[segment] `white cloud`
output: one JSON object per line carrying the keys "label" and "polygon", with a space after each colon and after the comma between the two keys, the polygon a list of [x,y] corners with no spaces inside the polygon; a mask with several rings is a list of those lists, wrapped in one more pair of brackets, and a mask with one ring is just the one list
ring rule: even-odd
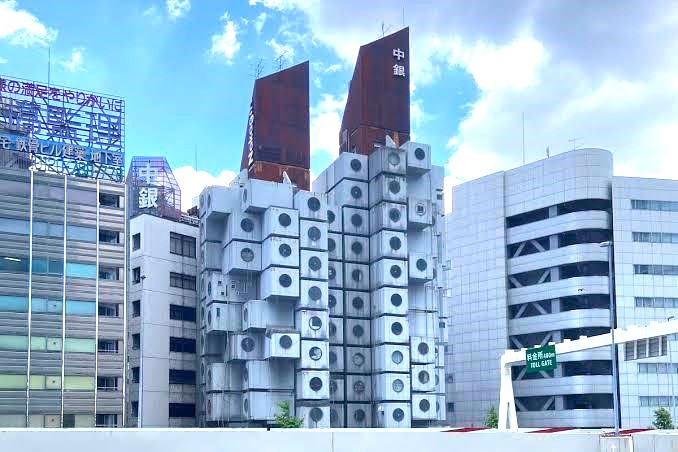
{"label": "white cloud", "polygon": [[327,74],[338,72],[343,67],[339,64],[332,64],[324,69],[324,73],[328,73]]}
{"label": "white cloud", "polygon": [[171,19],[175,20],[184,16],[189,12],[191,8],[191,4],[190,0],[167,0],[166,5],[167,11]]}
{"label": "white cloud", "polygon": [[221,18],[225,23],[222,32],[212,36],[212,45],[209,53],[213,56],[224,58],[228,64],[232,64],[233,59],[240,48],[242,44],[237,40],[238,28],[234,21],[230,20],[227,12]]}
{"label": "white cloud", "polygon": [[0,64],[5,64],[9,61],[8,60],[2,57],[0,57]]}
{"label": "white cloud", "polygon": [[182,210],[185,211],[192,207],[192,199],[198,196],[205,187],[215,185],[228,186],[231,181],[237,176],[235,172],[228,170],[222,171],[219,175],[215,176],[203,170],[197,170],[191,166],[183,166],[173,170],[173,173],[181,190],[182,200],[181,198]]}
{"label": "white cloud", "polygon": [[287,44],[281,44],[276,41],[274,37],[265,43],[270,47],[271,47],[275,55],[275,59],[280,58],[284,61],[293,61],[295,53],[294,49],[291,45]]}
{"label": "white cloud", "polygon": [[257,35],[261,33],[267,19],[267,13],[265,12],[261,12],[256,18],[254,22],[254,26],[257,33]]}
{"label": "white cloud", "polygon": [[333,159],[337,157],[339,152],[338,146],[339,132],[341,125],[341,118],[346,100],[346,96],[338,97],[328,94],[324,94],[316,105],[310,109],[310,132],[311,156],[317,152],[325,152],[332,156]]}
{"label": "white cloud", "polygon": [[70,72],[82,72],[86,70],[84,67],[84,58],[85,48],[83,47],[72,48],[70,59],[60,61],[60,65]]}
{"label": "white cloud", "polygon": [[17,45],[25,47],[36,45],[46,46],[57,38],[57,30],[46,26],[35,16],[25,10],[18,9],[18,3],[14,0],[8,0],[6,1],[0,1],[0,39],[8,39],[12,45]]}

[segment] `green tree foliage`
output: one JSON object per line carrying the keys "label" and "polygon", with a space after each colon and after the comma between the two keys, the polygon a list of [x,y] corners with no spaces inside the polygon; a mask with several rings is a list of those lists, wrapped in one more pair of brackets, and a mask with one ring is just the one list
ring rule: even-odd
{"label": "green tree foliage", "polygon": [[275,424],[280,428],[301,428],[303,424],[303,419],[290,415],[290,405],[289,401],[282,401],[277,405],[279,409],[279,413],[275,415]]}
{"label": "green tree foliage", "polygon": [[496,410],[493,406],[488,410],[485,421],[485,426],[491,428],[498,428],[498,415]]}
{"label": "green tree foliage", "polygon": [[654,419],[653,425],[658,429],[673,429],[674,427],[672,420],[671,414],[666,408],[660,407],[654,412],[655,416],[655,421]]}

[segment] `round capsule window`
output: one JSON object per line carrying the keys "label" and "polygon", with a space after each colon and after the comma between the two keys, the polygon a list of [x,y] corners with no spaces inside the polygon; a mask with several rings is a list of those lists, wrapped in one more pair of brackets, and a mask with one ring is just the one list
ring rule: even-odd
{"label": "round capsule window", "polygon": [[397,222],[400,220],[401,216],[401,215],[400,211],[396,208],[391,208],[389,211],[389,219],[393,222]]}
{"label": "round capsule window", "polygon": [[333,223],[335,221],[336,217],[335,213],[331,210],[328,210],[327,213],[328,221],[329,223]]}
{"label": "round capsule window", "polygon": [[329,390],[331,394],[336,393],[338,386],[336,382],[336,380],[330,380],[329,386]]}
{"label": "round capsule window", "polygon": [[332,364],[336,363],[337,359],[337,356],[335,352],[334,351],[330,351],[329,354],[329,363]]}
{"label": "round capsule window", "polygon": [[397,194],[400,192],[401,188],[401,186],[399,182],[395,180],[391,180],[388,185],[388,187],[389,191],[393,194]]}
{"label": "round capsule window", "polygon": [[404,412],[402,409],[398,408],[396,408],[393,412],[392,416],[395,421],[398,422],[402,421],[404,418]]}
{"label": "round capsule window", "polygon": [[328,277],[330,280],[334,280],[336,276],[336,271],[333,266],[329,266],[328,269]]}
{"label": "round capsule window", "polygon": [[279,246],[279,253],[282,257],[286,257],[285,258],[290,256],[292,252],[290,245],[284,243]]}
{"label": "round capsule window", "polygon": [[317,286],[313,286],[308,289],[308,294],[309,298],[313,301],[319,301],[322,296],[322,290]]}
{"label": "round capsule window", "polygon": [[351,159],[350,164],[351,169],[356,172],[360,171],[362,167],[362,163],[358,159],[354,158],[355,159]]}
{"label": "round capsule window", "polygon": [[212,410],[212,405],[211,400],[208,399],[207,404],[207,411],[211,416]]}
{"label": "round capsule window", "polygon": [[330,409],[330,421],[332,426],[335,426],[337,423],[338,425],[339,420],[337,411],[334,409]]}
{"label": "round capsule window", "polygon": [[418,352],[422,355],[427,355],[429,352],[429,347],[427,343],[423,342],[419,343],[419,344],[417,348]]}
{"label": "round capsule window", "polygon": [[331,336],[335,336],[336,334],[336,329],[337,331],[336,325],[332,322],[330,322],[328,328],[330,337]]}
{"label": "round capsule window", "polygon": [[309,209],[313,212],[316,212],[320,210],[321,204],[318,198],[314,197],[310,197],[307,201],[307,205]]}
{"label": "round capsule window", "polygon": [[317,392],[323,387],[323,383],[321,379],[318,377],[312,377],[309,383],[309,387],[315,392]]}
{"label": "round capsule window", "polygon": [[321,237],[321,232],[319,228],[315,226],[313,226],[309,228],[307,233],[308,237],[311,241],[318,241]]}
{"label": "round capsule window", "polygon": [[351,224],[356,227],[360,227],[362,225],[363,221],[362,216],[356,213],[354,213],[351,217]]}
{"label": "round capsule window", "polygon": [[400,163],[401,159],[398,153],[396,152],[389,152],[388,157],[387,156],[388,161],[391,166],[398,166]]}
{"label": "round capsule window", "polygon": [[254,224],[252,220],[248,218],[243,218],[240,223],[240,226],[243,231],[248,233],[252,232],[254,228]]}
{"label": "round capsule window", "polygon": [[354,420],[357,422],[363,422],[365,419],[366,415],[364,410],[362,409],[357,409],[354,413]]}
{"label": "round capsule window", "polygon": [[248,399],[245,399],[243,405],[244,411],[245,413],[249,413],[249,403]]}
{"label": "round capsule window", "polygon": [[397,265],[392,265],[390,268],[390,272],[391,276],[395,278],[399,278],[400,277],[402,273],[402,269]]}
{"label": "round capsule window", "polygon": [[212,291],[212,286],[211,282],[212,281],[208,282],[207,289],[208,295],[210,295],[211,297]]}
{"label": "round capsule window", "polygon": [[418,379],[420,383],[425,384],[429,382],[430,381],[430,377],[429,372],[421,370],[418,375]]}
{"label": "round capsule window", "polygon": [[351,246],[351,249],[354,254],[358,255],[362,254],[363,249],[363,245],[358,241],[354,241]]}
{"label": "round capsule window", "polygon": [[334,239],[332,238],[328,238],[328,251],[330,252],[334,252],[336,248],[336,243]]}
{"label": "round capsule window", "polygon": [[243,371],[243,378],[245,382],[247,382],[249,377],[249,374],[247,368],[244,368]]}
{"label": "round capsule window", "polygon": [[253,250],[249,248],[243,248],[241,251],[241,258],[244,262],[248,263],[253,261],[255,256]]}
{"label": "round capsule window", "polygon": [[319,330],[322,326],[322,320],[317,316],[312,316],[309,320],[309,326],[311,329],[315,331]]}
{"label": "round capsule window", "polygon": [[389,239],[389,245],[391,249],[396,251],[400,249],[402,245],[401,239],[398,237],[394,236]]}
{"label": "round capsule window", "polygon": [[319,257],[315,256],[313,256],[309,259],[308,263],[311,270],[316,271],[320,270],[322,266],[322,263]]}
{"label": "round capsule window", "polygon": [[313,407],[310,411],[309,417],[315,422],[319,422],[323,417],[323,412],[320,408],[316,407]]}
{"label": "round capsule window", "polygon": [[[315,346],[310,348],[309,352],[309,356],[313,361],[317,361],[321,359],[322,355],[322,350],[318,347]],[[330,353],[330,358],[332,357],[332,353]]]}
{"label": "round capsule window", "polygon": [[250,352],[254,350],[255,344],[254,340],[250,337],[246,337],[241,340],[241,346],[242,350],[246,352]]}
{"label": "round capsule window", "polygon": [[361,198],[362,196],[362,192],[361,188],[357,186],[353,186],[350,191],[352,198],[357,200]]}
{"label": "round capsule window", "polygon": [[335,296],[331,294],[328,297],[328,304],[329,308],[334,308],[336,305],[337,301]]}
{"label": "round capsule window", "polygon": [[435,386],[437,387],[439,384],[439,378],[437,372],[435,375],[434,373],[434,378]]}
{"label": "round capsule window", "polygon": [[401,352],[397,350],[392,353],[391,358],[393,363],[398,364],[402,363],[402,362],[404,358],[402,352]]}
{"label": "round capsule window", "polygon": [[352,305],[354,309],[359,310],[363,309],[364,305],[364,302],[362,298],[358,296],[357,296],[352,299]]}
{"label": "round capsule window", "polygon": [[421,259],[421,258],[416,261],[416,266],[419,271],[425,271],[427,267],[427,263],[425,259]]}
{"label": "round capsule window", "polygon": [[355,353],[352,358],[352,361],[355,366],[360,367],[364,364],[365,360],[365,356],[363,354],[359,353]]}
{"label": "round capsule window", "polygon": [[292,282],[292,278],[287,274],[281,274],[279,278],[279,283],[282,287],[286,288],[291,286]]}
{"label": "round capsule window", "polygon": [[428,400],[424,399],[422,399],[419,403],[419,407],[422,412],[428,412],[430,408],[430,404]]}
{"label": "round capsule window", "polygon": [[421,148],[419,147],[415,149],[414,154],[415,158],[418,160],[424,160],[426,156],[426,154],[424,150]]}
{"label": "round capsule window", "polygon": [[208,311],[207,318],[208,325],[211,325],[212,323],[212,318],[211,311]]}
{"label": "round capsule window", "polygon": [[248,310],[249,309],[245,308],[243,310],[243,319],[246,323],[248,320]]}
{"label": "round capsule window", "polygon": [[293,342],[290,336],[288,335],[282,335],[279,340],[280,346],[284,349],[288,349],[292,346]]}
{"label": "round capsule window", "polygon": [[394,322],[391,326],[391,330],[394,335],[400,335],[403,331],[403,327],[401,323],[399,322]]}
{"label": "round capsule window", "polygon": [[211,194],[208,194],[207,201],[207,206],[210,207],[211,205]]}
{"label": "round capsule window", "polygon": [[359,380],[354,383],[353,388],[355,393],[360,394],[364,392],[365,390],[365,384],[363,381]]}
{"label": "round capsule window", "polygon": [[395,379],[392,384],[392,388],[394,392],[399,393],[403,391],[404,387],[404,382],[400,379]]}
{"label": "round capsule window", "polygon": [[355,325],[352,329],[353,335],[358,338],[362,337],[364,334],[364,328],[360,325]]}
{"label": "round capsule window", "polygon": [[393,306],[397,307],[401,306],[403,299],[402,301],[402,297],[400,294],[394,293],[396,294],[392,294],[390,298],[390,301]]}
{"label": "round capsule window", "polygon": [[356,282],[360,282],[363,278],[363,273],[362,271],[358,269],[354,269],[351,274],[352,279]]}
{"label": "round capsule window", "polygon": [[278,221],[281,226],[286,227],[290,226],[291,224],[291,218],[289,214],[285,213],[281,213],[278,217]]}

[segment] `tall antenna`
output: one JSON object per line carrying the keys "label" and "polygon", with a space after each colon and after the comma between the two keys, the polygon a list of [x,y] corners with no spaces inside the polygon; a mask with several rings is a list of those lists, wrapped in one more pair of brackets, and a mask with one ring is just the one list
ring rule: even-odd
{"label": "tall antenna", "polygon": [[381,28],[382,36],[383,38],[387,32],[392,28],[392,25],[386,26],[384,22],[382,20],[381,24]]}
{"label": "tall antenna", "polygon": [[522,154],[523,166],[526,162],[525,145],[525,116],[523,111],[522,116]]}
{"label": "tall antenna", "polygon": [[262,58],[258,58],[256,63],[250,65],[250,76],[254,78],[255,80],[259,78],[260,78],[262,71],[263,73],[264,65],[264,59]]}
{"label": "tall antenna", "polygon": [[581,140],[583,138],[579,137],[575,137],[570,139],[569,138],[568,142],[572,143],[572,149],[573,151],[577,149],[577,141]]}
{"label": "tall antenna", "polygon": [[286,55],[288,51],[284,50],[275,60],[277,67],[277,71],[281,71],[282,70],[287,59]]}

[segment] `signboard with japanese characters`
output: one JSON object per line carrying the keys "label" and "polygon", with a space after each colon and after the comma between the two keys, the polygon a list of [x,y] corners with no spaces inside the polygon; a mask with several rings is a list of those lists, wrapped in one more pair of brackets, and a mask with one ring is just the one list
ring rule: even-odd
{"label": "signboard with japanese characters", "polygon": [[147,185],[143,186],[138,186],[138,192],[137,205],[139,209],[149,209],[158,207],[158,187],[150,185],[155,183],[158,176],[158,170],[151,167],[150,162],[147,162],[146,166],[137,169],[137,180],[141,181]]}
{"label": "signboard with japanese characters", "polygon": [[392,54],[396,62],[393,66],[393,74],[395,77],[399,77],[406,78],[406,69],[403,61],[406,57],[405,51],[401,50],[400,48],[392,49]]}
{"label": "signboard with japanese characters", "polygon": [[30,153],[33,167],[37,169],[87,177],[100,178],[119,181],[123,179],[124,155],[124,103],[122,99],[0,76],[0,151]]}
{"label": "signboard with japanese characters", "polygon": [[555,345],[547,345],[547,346],[531,348],[526,350],[526,373],[533,373],[552,370],[556,369],[557,365]]}

